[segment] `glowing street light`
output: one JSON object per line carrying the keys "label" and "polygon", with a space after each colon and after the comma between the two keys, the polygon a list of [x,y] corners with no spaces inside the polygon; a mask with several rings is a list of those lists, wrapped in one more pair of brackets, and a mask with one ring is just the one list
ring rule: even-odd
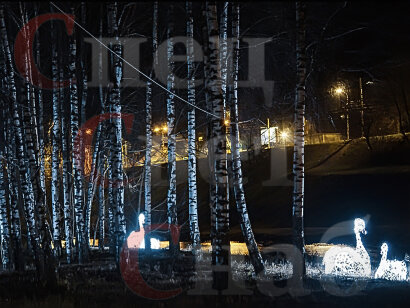
{"label": "glowing street light", "polygon": [[349,98],[347,90],[346,91],[345,87],[339,85],[335,88],[334,89],[334,93],[338,96],[345,94],[346,96],[346,136],[348,141],[350,138],[350,132],[349,113],[349,109],[348,111],[349,105]]}
{"label": "glowing street light", "polygon": [[160,131],[160,128],[159,127],[155,127],[153,131],[156,133]]}
{"label": "glowing street light", "polygon": [[335,89],[335,93],[338,95],[342,94],[344,92],[343,88],[339,87]]}
{"label": "glowing street light", "polygon": [[288,133],[286,132],[282,132],[281,134],[281,138],[284,140],[286,140],[288,136]]}

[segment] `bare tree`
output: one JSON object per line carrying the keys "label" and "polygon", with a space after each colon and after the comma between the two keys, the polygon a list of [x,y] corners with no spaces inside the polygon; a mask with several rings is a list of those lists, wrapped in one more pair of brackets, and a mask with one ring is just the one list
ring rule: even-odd
{"label": "bare tree", "polygon": [[[306,54],[305,37],[306,33],[305,24],[305,4],[302,2],[296,2],[296,27],[297,31],[296,44],[296,52],[297,80],[295,101],[294,134],[293,174],[294,180],[292,212],[293,230],[293,243],[305,257],[304,225],[303,211],[304,207],[304,144],[305,100],[306,92],[305,88],[306,72]],[[303,275],[305,272],[305,266],[303,262]]]}
{"label": "bare tree", "polygon": [[[195,253],[201,247],[197,207],[197,181],[196,170],[197,166],[196,157],[196,145],[195,147],[196,135],[195,129],[196,125],[195,114],[195,108],[191,106],[188,115],[188,183],[189,205],[189,217],[190,233]],[[192,12],[192,2],[186,2],[186,9],[188,17],[187,24],[187,59],[188,71],[187,75],[188,83],[188,101],[192,106],[195,105],[195,88],[194,47],[193,40],[194,20]]]}
{"label": "bare tree", "polygon": [[[226,140],[225,111],[225,101],[223,96],[221,70],[219,32],[217,16],[217,8],[216,3],[207,2],[206,9],[209,43],[209,79],[207,82],[207,89],[209,97],[209,103],[212,104],[212,112],[214,116],[211,121],[211,133],[214,155],[214,172],[216,193],[215,200],[213,205],[215,218],[215,233],[212,239],[212,262],[216,267],[229,265],[229,242],[227,235],[229,228],[229,193],[227,163]],[[213,282],[214,288],[220,290],[227,287],[228,276],[228,272],[215,270],[213,273]]]}

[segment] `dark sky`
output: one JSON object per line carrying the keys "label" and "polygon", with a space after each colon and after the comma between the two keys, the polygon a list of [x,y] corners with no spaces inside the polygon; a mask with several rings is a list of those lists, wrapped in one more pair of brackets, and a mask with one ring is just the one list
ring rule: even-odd
{"label": "dark sky", "polygon": [[[410,2],[367,2],[307,2],[306,16],[307,20],[308,69],[313,71],[308,81],[308,90],[314,89],[309,98],[315,100],[309,103],[308,113],[315,109],[326,110],[326,90],[339,78],[350,78],[349,75],[341,75],[343,71],[362,71],[365,78],[374,78],[383,80],[386,70],[393,66],[403,66],[410,61]],[[241,4],[241,32],[243,36],[267,38],[273,37],[273,41],[265,44],[266,59],[265,72],[266,78],[275,80],[273,106],[267,108],[262,90],[246,88],[240,90],[241,111],[240,118],[244,120],[254,117],[263,118],[270,116],[284,115],[291,119],[293,109],[295,78],[295,3],[289,1],[275,2],[243,2]],[[119,8],[121,20],[120,27],[121,36],[144,36],[150,39],[152,28],[152,2],[120,2]],[[100,2],[87,2],[87,22],[85,27],[95,35],[98,35],[99,21],[102,17],[106,28],[106,13],[100,14]],[[145,89],[125,89],[125,108],[138,114],[143,112]],[[40,32],[42,43],[42,59],[41,69],[47,75],[50,69],[49,54],[50,49],[49,32],[49,25],[44,25]],[[184,35],[186,25],[185,2],[175,2],[176,35]],[[193,6],[195,29],[195,37],[201,44],[204,19],[202,15],[202,2],[197,1]],[[164,92],[158,89],[153,89],[156,101],[154,105],[154,120],[163,121],[165,115]],[[166,36],[168,2],[160,2],[159,11],[159,37],[161,42]],[[90,116],[98,112],[98,102],[91,88],[87,106],[87,115]],[[241,77],[247,78],[247,46],[243,45],[241,56]],[[70,6],[75,5],[76,15],[80,15],[80,3],[56,2],[66,12],[70,12]],[[143,54],[140,66],[146,71],[150,65],[150,54],[149,50]],[[19,10],[17,5],[11,4],[12,9],[9,15],[18,20]],[[50,13],[50,3],[41,2],[40,13]],[[198,91],[198,103],[204,108],[204,97],[200,87]],[[177,109],[184,112],[186,106],[178,101]],[[33,18],[32,3],[27,3],[27,8]],[[12,33],[18,29],[15,25],[10,27]],[[67,36],[62,33],[62,41],[67,40]],[[312,56],[314,65],[310,67]],[[179,91],[181,95],[185,95],[183,91]],[[185,125],[182,118],[181,125]],[[324,26],[326,30],[322,33]]]}

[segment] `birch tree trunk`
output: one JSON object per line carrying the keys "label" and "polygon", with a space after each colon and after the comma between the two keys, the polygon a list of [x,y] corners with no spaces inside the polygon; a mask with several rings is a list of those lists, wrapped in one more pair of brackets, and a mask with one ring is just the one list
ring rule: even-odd
{"label": "birch tree trunk", "polygon": [[[100,155],[98,155],[98,161],[97,166],[99,169],[99,180],[97,188],[98,190],[98,208],[99,234],[99,249],[103,251],[104,250],[105,236],[105,210],[104,187],[104,161],[103,152],[102,148],[100,151]],[[102,46],[100,43],[99,48],[99,72],[98,76],[99,80],[99,97],[102,113],[105,109],[104,92],[102,81],[103,79],[103,65]],[[99,123],[100,134],[97,140],[101,146],[104,145],[102,137],[103,123]],[[103,20],[101,16],[100,21],[100,26],[99,30],[100,34],[100,39],[102,39],[103,33]],[[103,7],[101,4],[100,9],[100,15],[103,16]]]}
{"label": "birch tree trunk", "polygon": [[35,224],[35,202],[34,193],[31,185],[29,169],[27,169],[24,154],[24,146],[21,121],[19,111],[19,106],[17,100],[17,91],[14,76],[14,70],[7,33],[4,14],[4,4],[0,3],[0,31],[2,43],[4,50],[6,61],[7,82],[8,86],[9,98],[11,100],[14,129],[16,140],[16,151],[23,199],[27,222],[27,236],[34,253],[36,268],[42,273],[42,268],[39,259],[39,249],[38,244],[39,240],[37,230]]}
{"label": "birch tree trunk", "polygon": [[[88,246],[86,242],[88,239],[86,238],[84,222],[83,185],[81,163],[82,158],[81,155],[81,146],[79,147],[74,146],[79,130],[79,109],[78,88],[75,80],[76,76],[77,41],[76,40],[75,35],[70,37],[70,46],[69,50],[70,54],[69,66],[70,84],[69,84],[71,116],[70,120],[72,152],[72,167],[74,183],[74,195],[73,199],[74,203],[75,223],[76,227],[76,241],[78,260],[80,264],[86,261],[88,256]],[[76,11],[72,7],[72,15]]]}
{"label": "birch tree trunk", "polygon": [[[296,2],[296,27],[297,31],[296,46],[297,83],[296,88],[295,102],[294,125],[295,129],[294,136],[293,173],[294,182],[292,212],[293,224],[293,240],[294,244],[305,258],[304,221],[303,217],[304,205],[304,133],[305,111],[305,81],[306,77],[305,32],[305,4],[302,2]],[[303,274],[305,274],[305,265],[303,261]]]}
{"label": "birch tree trunk", "polygon": [[[87,194],[83,193],[86,197],[85,201],[85,219],[84,230],[87,248],[89,248],[91,228],[91,216],[92,202],[95,191],[95,180],[99,171],[95,167],[97,160],[97,156],[99,153],[99,144],[97,141],[93,152],[90,176],[87,187]],[[79,64],[81,72],[81,93],[80,116],[80,122],[82,126],[86,120],[86,106],[88,94],[88,77],[85,64],[86,60],[84,37],[84,32],[81,32],[81,38]],[[85,28],[87,20],[86,3],[82,1],[80,6],[81,10],[81,23]],[[81,158],[81,165],[84,166],[85,162],[85,147],[84,142],[81,138],[80,142]],[[101,131],[100,124],[97,128],[96,134],[97,140]],[[83,179],[83,185],[85,185],[85,181]],[[89,151],[91,151],[90,147]]]}
{"label": "birch tree trunk", "polygon": [[[69,176],[71,173],[68,142],[68,132],[66,126],[69,121],[64,119],[66,114],[64,106],[65,106],[65,101],[64,88],[60,88],[59,91],[60,111],[61,127],[61,137],[62,163],[62,175],[63,197],[63,204],[64,222],[65,236],[66,246],[65,244],[66,259],[69,264],[72,262],[73,251],[72,250],[73,245],[72,210],[72,202],[70,187],[70,178]],[[60,81],[64,80],[63,71],[61,62],[59,71],[60,77]]]}
{"label": "birch tree trunk", "polygon": [[[23,141],[26,147],[26,156],[30,173],[31,185],[35,199],[35,209],[36,221],[40,243],[39,253],[41,266],[40,274],[52,274],[53,261],[52,256],[50,230],[46,219],[45,192],[42,188],[40,174],[38,147],[38,142],[39,138],[37,127],[37,114],[35,89],[26,78],[23,83],[24,87],[22,98],[22,106],[24,107],[23,118],[24,132]],[[32,64],[29,60],[28,52],[24,52],[20,55],[23,57],[25,73],[26,76],[32,76]],[[24,22],[27,23],[28,21],[27,11],[24,4],[20,3],[20,11]],[[28,37],[26,40],[26,50],[29,50]],[[27,37],[28,33],[23,33]],[[46,269],[47,273],[42,271]]]}
{"label": "birch tree trunk", "polygon": [[220,27],[220,56],[221,70],[222,88],[223,96],[226,105],[227,97],[228,70],[227,62],[228,54],[228,49],[227,42],[228,38],[227,34],[228,30],[228,14],[229,2],[223,2],[223,8],[221,16]]}
{"label": "birch tree trunk", "polygon": [[[152,173],[151,169],[152,135],[152,82],[148,78],[146,86],[146,122],[145,120],[146,128],[146,147],[144,169],[144,200],[146,216],[145,219],[145,225],[150,226],[152,222],[151,205],[151,197]],[[152,33],[153,39],[152,43],[153,55],[153,66],[158,64],[157,47],[158,43],[157,38],[158,6],[158,2],[155,0],[153,10],[153,24]],[[148,233],[145,239],[145,243],[146,249],[150,250],[150,237]],[[151,69],[150,78],[154,77],[153,76],[153,69]]]}
{"label": "birch tree trunk", "polygon": [[[207,133],[207,144],[209,176],[209,204],[211,216],[210,219],[210,239],[214,238],[216,225],[215,219],[216,217],[214,204],[216,196],[215,178],[214,161],[214,154],[212,138],[212,126],[211,122],[212,118],[208,113],[207,118],[208,122]],[[204,91],[206,104],[208,112],[212,113],[213,108],[213,104],[209,96],[208,85],[210,77],[209,49],[209,42],[208,33],[207,22],[205,22],[202,27],[204,63]],[[204,1],[203,6],[203,14],[204,20],[207,20],[207,5]]]}
{"label": "birch tree trunk", "polygon": [[[175,123],[175,108],[174,95],[168,92],[167,95],[167,120],[168,154],[168,176],[169,184],[167,198],[168,220],[168,225],[177,225],[177,215],[176,192],[176,146]],[[173,43],[174,21],[174,8],[173,4],[170,4],[168,10],[167,46],[167,59],[168,67],[167,90],[173,93],[174,89],[174,77],[173,73],[174,69],[174,65],[173,56],[174,52]],[[170,250],[172,254],[176,254],[179,249],[179,242],[175,243],[170,239]]]}
{"label": "birch tree trunk", "polygon": [[105,234],[105,209],[104,188],[103,184],[104,178],[104,172],[102,155],[100,155],[98,159],[99,159],[99,163],[98,165],[100,172],[100,181],[98,187],[97,185],[98,195],[98,206],[99,236],[98,241],[99,239],[99,248],[102,252],[104,250]]}
{"label": "birch tree trunk", "polygon": [[16,158],[15,137],[13,130],[12,123],[10,117],[8,117],[7,122],[7,130],[6,139],[10,145],[5,148],[7,160],[9,162],[7,170],[8,186],[8,196],[10,207],[11,243],[12,247],[13,261],[15,268],[18,271],[24,269],[24,262],[22,253],[21,240],[21,228],[20,215],[18,207],[18,201],[19,197],[18,190],[18,182],[16,174],[17,170],[16,169],[15,156]]}
{"label": "birch tree trunk", "polygon": [[216,267],[213,273],[213,288],[220,290],[227,288],[228,278],[228,271],[218,271],[217,267],[227,266],[229,263],[229,242],[227,235],[229,228],[229,194],[227,163],[226,142],[225,109],[225,104],[222,87],[221,68],[221,63],[219,58],[220,50],[219,34],[216,3],[207,2],[207,19],[209,42],[209,58],[210,72],[209,81],[207,85],[209,93],[209,99],[212,104],[212,112],[215,116],[211,121],[213,149],[215,157],[214,164],[215,176],[216,198],[214,203],[215,223],[215,235],[212,239],[212,262]]}
{"label": "birch tree trunk", "polygon": [[[114,181],[113,185],[114,203],[114,214],[116,230],[116,258],[119,262],[119,256],[123,241],[125,240],[126,226],[124,212],[124,187],[123,176],[122,153],[122,125],[121,118],[117,117],[113,119],[112,139],[113,143],[112,152],[112,161],[113,177]],[[108,21],[109,33],[113,35],[116,39],[116,44],[112,47],[116,55],[113,55],[113,74],[114,80],[110,95],[110,102],[113,114],[121,114],[120,85],[122,77],[122,60],[117,55],[122,56],[122,47],[119,43],[118,33],[117,12],[117,2],[113,4],[108,4]]]}
{"label": "birch tree trunk", "polygon": [[3,269],[9,269],[11,264],[10,261],[10,231],[8,219],[6,197],[6,183],[4,177],[4,170],[5,164],[4,153],[3,150],[0,154],[1,158],[0,159],[0,224],[1,246],[1,251],[2,265]]}
{"label": "birch tree trunk", "polygon": [[[197,181],[196,170],[197,166],[196,157],[196,149],[195,144],[196,138],[195,125],[196,127],[195,114],[195,108],[191,106],[188,115],[188,186],[189,208],[189,215],[190,235],[195,253],[199,250],[201,245],[198,219],[197,204]],[[187,66],[188,70],[187,74],[188,100],[190,104],[195,105],[195,90],[194,45],[193,41],[194,21],[192,11],[192,2],[186,2],[186,9],[188,18],[187,23]]]}
{"label": "birch tree trunk", "polygon": [[51,170],[51,194],[52,216],[52,231],[55,250],[56,255],[59,256],[61,253],[60,228],[61,217],[60,216],[59,191],[58,187],[59,179],[58,170],[59,172],[60,159],[59,155],[60,151],[60,115],[59,104],[63,104],[60,100],[60,91],[56,84],[59,79],[58,58],[57,48],[56,44],[57,40],[54,23],[52,20],[51,37],[52,50],[51,63],[51,67],[53,84],[52,95],[52,115],[53,119],[52,136],[52,155],[51,159],[52,163]]}
{"label": "birch tree trunk", "polygon": [[[44,193],[44,203],[46,207],[47,205],[46,182],[45,175],[45,163],[44,148],[45,150],[44,141],[44,135],[43,112],[43,94],[42,83],[41,78],[38,78],[39,82],[38,88],[36,89],[38,106],[38,125],[37,129],[38,133],[38,160],[40,176],[40,185],[41,189]],[[34,53],[36,58],[37,65],[39,68],[41,59],[40,52],[41,49],[39,37],[36,42]],[[39,15],[39,4],[35,5],[34,15],[37,16]],[[40,73],[37,69],[37,77]],[[36,27],[38,27],[38,22],[36,22]]]}
{"label": "birch tree trunk", "polygon": [[237,209],[240,216],[240,224],[243,236],[247,246],[251,262],[257,274],[264,269],[263,261],[255,240],[248,213],[243,184],[243,181],[239,143],[239,132],[238,87],[239,55],[240,39],[240,3],[234,3],[232,9],[233,22],[232,23],[232,32],[234,39],[236,39],[234,47],[232,78],[233,85],[231,87],[231,104],[230,109],[231,113],[231,150],[233,182],[234,192]]}

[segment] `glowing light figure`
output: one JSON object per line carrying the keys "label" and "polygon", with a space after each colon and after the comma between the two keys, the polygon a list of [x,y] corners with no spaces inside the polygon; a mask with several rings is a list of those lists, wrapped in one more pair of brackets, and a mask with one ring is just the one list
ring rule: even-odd
{"label": "glowing light figure", "polygon": [[[127,239],[127,244],[128,248],[132,248],[137,249],[135,248],[145,249],[145,241],[144,239],[145,235],[145,231],[143,227],[143,226],[145,222],[145,216],[142,212],[138,218],[139,223],[140,231],[135,231],[131,232],[131,233]],[[158,239],[154,238],[150,238],[151,248],[152,249],[160,249],[160,242]],[[139,243],[139,247],[137,247],[138,245]]]}
{"label": "glowing light figure", "polygon": [[361,238],[360,233],[366,234],[364,219],[356,218],[354,222],[354,231],[356,238],[356,248],[348,247],[333,247],[326,252],[323,259],[323,263],[325,267],[325,274],[331,274],[340,276],[361,277],[371,277],[371,269],[370,258],[366,250],[363,245]]}
{"label": "glowing light figure", "polygon": [[405,261],[392,260],[388,260],[387,257],[388,247],[387,243],[383,243],[381,247],[381,253],[382,257],[378,268],[375,274],[376,279],[399,280],[406,280],[407,276],[407,267]]}

